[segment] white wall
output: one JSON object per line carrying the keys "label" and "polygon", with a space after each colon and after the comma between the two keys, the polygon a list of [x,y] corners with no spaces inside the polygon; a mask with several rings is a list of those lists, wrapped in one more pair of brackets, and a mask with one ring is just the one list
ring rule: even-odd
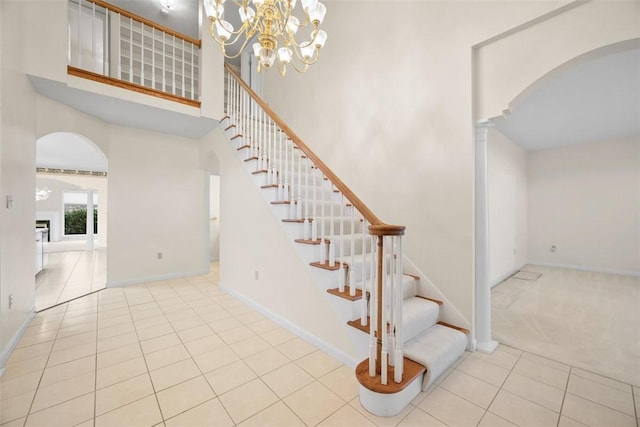
{"label": "white wall", "polygon": [[[387,2],[365,1],[360,2],[336,1],[329,4],[324,26],[329,38],[319,61],[303,77],[292,72],[282,79],[273,71],[265,75],[264,96],[290,126],[383,221],[407,226],[404,242],[405,253],[425,276],[438,287],[467,320],[466,326],[471,326],[473,317],[474,274],[473,223],[474,219],[473,182],[472,91],[473,87],[472,48],[477,43],[558,7],[559,2],[402,2],[401,6],[390,8]],[[391,31],[370,31],[363,35],[362,26],[350,23],[366,23],[368,28],[395,28]]]}
{"label": "white wall", "polygon": [[210,175],[209,180],[209,257],[211,261],[219,260],[220,256],[220,177],[216,175]]}
{"label": "white wall", "polygon": [[[640,14],[640,2],[631,0],[565,1],[566,6],[550,13],[547,19],[537,21],[479,44],[476,51],[475,120],[487,119],[500,116],[522,97],[526,97],[527,90],[540,83],[540,79],[558,67],[566,66],[577,57],[608,45],[640,37],[640,26],[637,21]],[[505,2],[495,2],[499,5]]]}
{"label": "white wall", "polygon": [[[35,95],[28,82],[23,70],[25,44],[23,36],[26,20],[24,2],[1,1],[0,6],[0,36],[2,44],[0,51],[1,64],[0,77],[0,100],[1,104],[0,133],[0,371],[34,307],[35,269],[35,243],[34,239],[35,215],[35,122],[33,112],[35,108]],[[9,295],[13,295],[14,306],[9,310]],[[11,207],[7,207],[7,197],[12,197]]]}
{"label": "white wall", "polygon": [[490,128],[488,135],[487,153],[488,161],[489,238],[490,248],[490,285],[495,285],[521,267],[527,262],[527,152],[494,128]]}
{"label": "white wall", "polygon": [[[208,207],[206,194],[208,175],[199,168],[199,141],[141,130],[112,126],[109,130],[109,194],[107,286],[146,281],[162,278],[199,274],[208,271]],[[162,259],[158,259],[157,253],[162,253]]]}
{"label": "white wall", "polygon": [[[382,219],[391,223],[406,225],[405,252],[421,273],[442,290],[452,304],[472,323],[474,307],[474,218],[473,193],[474,171],[473,123],[478,111],[489,111],[482,105],[487,92],[473,93],[480,86],[511,95],[512,83],[521,90],[549,69],[584,52],[585,46],[580,35],[587,33],[592,44],[624,37],[626,30],[639,31],[632,18],[619,20],[624,29],[607,31],[608,20],[595,27],[601,15],[608,19],[617,13],[618,4],[610,2],[579,12],[579,33],[574,34],[573,26],[557,26],[549,33],[538,18],[570,3],[566,1],[428,2],[403,2],[399,8],[389,8],[387,3],[372,1],[335,1],[329,5],[324,27],[329,37],[320,59],[303,77],[291,72],[284,80],[273,72],[265,74],[265,97],[290,126],[351,188]],[[536,44],[514,43],[485,55],[473,51],[502,34],[520,40],[512,30],[531,22],[527,37],[537,39]],[[497,63],[508,65],[520,56],[526,56],[509,70],[524,68],[532,61],[542,64],[533,75],[525,71],[525,79],[501,71],[502,79],[493,80]],[[395,28],[391,31],[371,31],[363,39],[362,26],[344,23],[365,22],[369,28]],[[563,55],[546,55],[545,48],[559,45]],[[635,10],[634,2],[627,2],[621,13]],[[571,28],[571,39],[565,41],[566,28]]]}
{"label": "white wall", "polygon": [[[220,195],[221,221],[224,225],[220,231],[220,286],[235,295],[246,300],[278,322],[305,336],[344,362],[352,364],[365,358],[362,353],[366,348],[357,346],[352,336],[362,334],[345,323],[352,318],[340,318],[336,308],[341,301],[326,292],[330,282],[315,279],[327,273],[319,269],[311,269],[301,258],[293,244],[294,238],[285,233],[282,222],[271,211],[271,205],[266,202],[261,190],[243,164],[236,156],[236,151],[218,128],[203,139],[202,144],[210,149],[214,149],[220,161]],[[285,227],[294,227],[299,224],[286,224]]]}
{"label": "white wall", "polygon": [[[529,248],[529,261],[533,263],[572,267],[598,271],[640,274],[640,137],[610,141],[533,152],[529,154],[528,167],[529,199],[528,222]],[[553,244],[558,248],[555,254],[549,250]]]}

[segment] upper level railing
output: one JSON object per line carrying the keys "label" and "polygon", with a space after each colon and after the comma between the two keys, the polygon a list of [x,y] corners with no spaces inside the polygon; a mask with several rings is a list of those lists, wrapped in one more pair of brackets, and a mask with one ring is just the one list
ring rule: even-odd
{"label": "upper level railing", "polygon": [[369,376],[378,378],[381,384],[387,384],[388,366],[394,366],[394,382],[401,383],[403,374],[402,331],[402,238],[406,227],[384,223],[347,186],[228,65],[227,67],[226,94],[226,114],[237,135],[243,137],[233,139],[241,144],[237,149],[246,151],[246,160],[257,161],[257,173],[267,174],[265,187],[277,188],[277,203],[289,205],[288,221],[303,223],[303,233],[298,242],[319,245],[319,260],[311,265],[332,270],[340,270],[338,292],[354,297],[359,293],[362,297],[360,324],[370,328]]}
{"label": "upper level railing", "polygon": [[69,73],[165,98],[191,105],[199,106],[200,94],[200,41],[177,32],[101,0],[69,0],[68,5],[68,57]]}

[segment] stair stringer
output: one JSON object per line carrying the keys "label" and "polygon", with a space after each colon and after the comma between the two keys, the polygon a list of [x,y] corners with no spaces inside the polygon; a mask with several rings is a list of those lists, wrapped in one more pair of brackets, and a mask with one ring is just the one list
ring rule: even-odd
{"label": "stair stringer", "polygon": [[[214,130],[204,143],[210,143],[219,160],[221,180],[221,222],[225,223],[221,230],[221,265],[220,288],[239,298],[266,316],[325,351],[348,366],[355,368],[356,364],[366,356],[366,347],[356,331],[346,326],[346,321],[351,319],[351,308],[325,291],[334,285],[335,278],[329,278],[324,274],[329,273],[309,266],[309,262],[317,261],[317,253],[312,248],[294,242],[295,224],[283,223],[278,212],[279,205],[272,205],[254,175],[248,173],[236,150],[222,130]],[[241,247],[233,240],[242,240]],[[253,275],[258,270],[258,279]]]}

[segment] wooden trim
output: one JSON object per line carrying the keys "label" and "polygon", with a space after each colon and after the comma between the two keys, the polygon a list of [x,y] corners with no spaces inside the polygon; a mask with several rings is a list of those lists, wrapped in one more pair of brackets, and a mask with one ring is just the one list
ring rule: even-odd
{"label": "wooden trim", "polygon": [[251,173],[254,175],[263,174],[265,174],[269,172],[266,170],[257,170]]}
{"label": "wooden trim", "polygon": [[269,184],[265,185],[263,185],[262,184],[261,189],[278,188],[278,184]]}
{"label": "wooden trim", "polygon": [[468,335],[470,331],[468,329],[457,326],[446,322],[440,321],[436,323],[437,324],[457,330],[467,335]]}
{"label": "wooden trim", "polygon": [[319,245],[322,241],[322,239],[313,240],[311,239],[295,239],[296,244],[297,243],[313,245]]}
{"label": "wooden trim", "polygon": [[224,129],[224,131],[227,131],[231,129],[231,128],[235,128],[237,126],[233,124]]}
{"label": "wooden trim", "polygon": [[250,157],[244,160],[244,162],[248,162],[256,160],[256,161],[260,159],[259,158],[254,156],[255,157]]}
{"label": "wooden trim", "polygon": [[401,226],[384,224],[377,224],[368,226],[370,235],[383,236],[399,236],[404,235],[405,226]]}
{"label": "wooden trim", "polygon": [[192,100],[160,91],[140,85],[132,83],[84,70],[71,66],[67,67],[68,74],[74,76],[125,89],[152,96],[184,104],[196,108],[200,108],[202,102]]}
{"label": "wooden trim", "polygon": [[237,151],[241,151],[242,150],[251,148],[251,146],[249,145],[244,145],[242,146],[238,148],[237,147]]}
{"label": "wooden trim", "polygon": [[438,300],[427,297],[422,296],[418,295],[416,295],[416,297],[422,299],[430,301],[435,303],[441,306],[443,305],[443,301]]}
{"label": "wooden trim", "polygon": [[389,383],[385,385],[381,384],[381,377],[379,374],[374,377],[369,377],[369,359],[360,362],[356,368],[356,376],[360,384],[364,387],[376,393],[389,394],[399,393],[426,371],[426,367],[408,358],[404,357],[403,374],[401,383],[395,383],[394,379],[394,367],[389,366],[387,377]]}
{"label": "wooden trim", "polygon": [[237,134],[229,139],[232,141],[238,138],[242,138],[244,136],[241,134]]}
{"label": "wooden trim", "polygon": [[285,204],[288,205],[292,203],[291,201],[285,200],[281,200],[277,201],[272,201],[271,204],[276,205],[281,205]]}
{"label": "wooden trim", "polygon": [[408,276],[415,278],[413,279],[417,280],[420,280],[420,276],[414,274],[404,273],[402,274]]}
{"label": "wooden trim", "polygon": [[389,225],[381,221],[355,194],[347,185],[343,183],[340,179],[287,125],[237,74],[228,64],[224,64],[226,69],[247,92],[254,100],[269,116],[277,125],[294,143],[322,172],[344,196],[367,220],[372,225],[384,227],[375,230],[382,232],[388,232],[392,235],[400,235],[404,234],[404,226],[399,226]]}
{"label": "wooden trim", "polygon": [[[354,296],[350,295],[350,288],[347,284],[345,287],[345,291],[340,293],[339,288],[329,289],[327,289],[327,293],[352,301],[360,300],[362,297],[362,292],[360,289],[356,289],[356,293]],[[359,323],[360,321],[358,318],[357,322]]]}
{"label": "wooden trim", "polygon": [[341,263],[336,261],[334,266],[332,268],[329,264],[329,261],[324,262],[326,263],[314,262],[310,263],[311,266],[327,270],[334,271],[339,270],[341,267]]}
{"label": "wooden trim", "polygon": [[86,0],[89,2],[94,3],[99,6],[135,20],[144,24],[155,28],[166,33],[174,36],[185,41],[201,47],[201,40],[198,40],[169,28],[161,25],[138,15],[116,6],[102,0]]}

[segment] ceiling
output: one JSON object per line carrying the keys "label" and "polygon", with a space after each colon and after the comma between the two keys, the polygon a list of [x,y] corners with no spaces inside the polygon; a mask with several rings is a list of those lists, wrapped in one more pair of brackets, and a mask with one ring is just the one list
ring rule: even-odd
{"label": "ceiling", "polygon": [[493,120],[499,131],[529,151],[545,149],[582,143],[616,139],[640,135],[640,47],[591,57],[554,72],[526,94],[524,98],[513,105],[511,113],[505,117]]}
{"label": "ceiling", "polygon": [[104,154],[92,143],[82,136],[73,133],[63,132],[55,132],[44,136],[37,140],[36,151],[36,167],[79,170],[99,172],[107,172],[107,160]]}
{"label": "ceiling", "polygon": [[173,5],[168,13],[163,13],[160,0],[109,0],[109,3],[148,19],[159,24],[196,39],[200,39],[200,34],[199,9],[201,0],[173,0]]}

